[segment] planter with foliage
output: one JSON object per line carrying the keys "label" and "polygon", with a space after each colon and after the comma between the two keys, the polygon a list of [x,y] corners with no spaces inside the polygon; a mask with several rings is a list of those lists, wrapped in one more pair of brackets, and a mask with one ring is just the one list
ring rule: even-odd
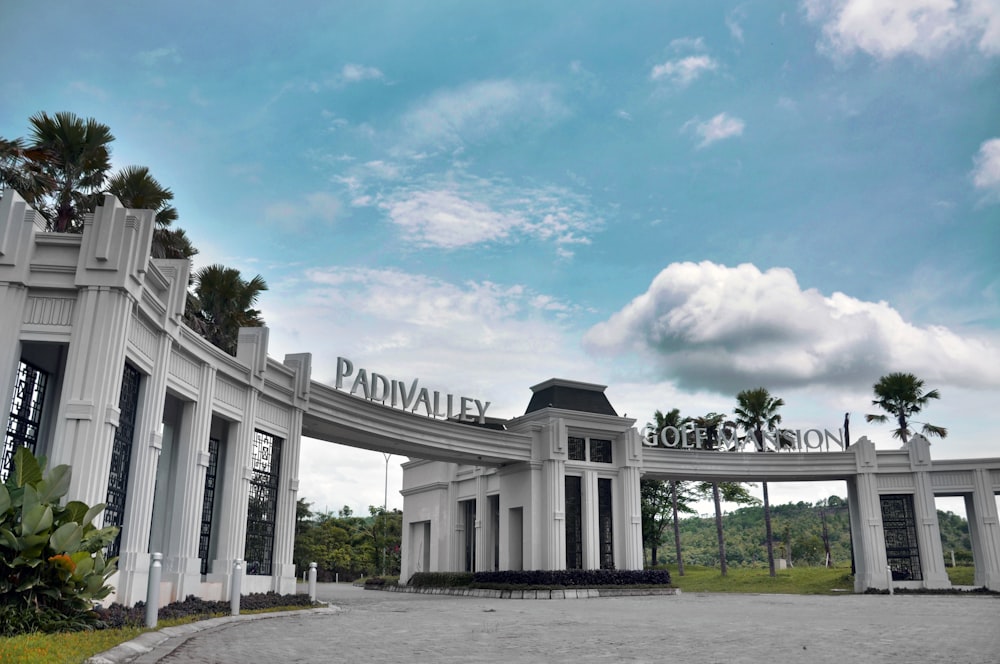
{"label": "planter with foliage", "polygon": [[7,636],[38,631],[48,632],[89,628],[98,620],[92,606],[112,591],[106,580],[115,572],[116,558],[105,560],[103,549],[114,540],[118,531],[117,527],[98,528],[91,522],[104,510],[105,504],[90,506],[78,501],[61,502],[70,485],[71,468],[61,464],[44,473],[44,457],[41,464],[27,448],[21,447],[14,455],[13,468],[0,492],[0,635]]}

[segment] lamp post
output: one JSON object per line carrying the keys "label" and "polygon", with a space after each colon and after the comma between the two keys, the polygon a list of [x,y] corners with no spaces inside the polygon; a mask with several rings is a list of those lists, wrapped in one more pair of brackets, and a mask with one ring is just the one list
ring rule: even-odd
{"label": "lamp post", "polygon": [[381,574],[384,576],[386,572],[386,560],[387,538],[387,524],[386,520],[387,502],[388,470],[388,465],[391,454],[383,452],[385,459],[385,485],[384,490],[383,515],[383,521],[382,566]]}

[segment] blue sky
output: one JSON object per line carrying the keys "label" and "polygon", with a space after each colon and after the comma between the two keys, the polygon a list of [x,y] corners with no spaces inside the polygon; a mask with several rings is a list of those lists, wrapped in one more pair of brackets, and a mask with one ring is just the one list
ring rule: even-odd
{"label": "blue sky", "polygon": [[[196,267],[218,261],[264,277],[271,287],[261,304],[271,331],[271,354],[313,352],[315,379],[332,380],[337,356],[386,375],[492,401],[490,415],[519,416],[530,398],[530,386],[554,376],[604,384],[616,409],[645,423],[656,409],[680,408],[684,414],[731,411],[736,391],[762,384],[784,399],[788,427],[835,427],[850,410],[853,432],[893,448],[888,429],[863,424],[876,378],[890,371],[913,371],[943,395],[926,416],[952,433],[933,447],[937,457],[997,456],[1000,363],[1000,6],[990,0],[808,0],[778,3],[409,2],[171,3],[12,3],[2,12],[0,136],[25,136],[30,114],[68,110],[112,127],[115,165],[144,164],[175,193],[182,226],[200,250]],[[381,504],[385,463],[380,454],[305,442],[301,493],[321,507]],[[815,500],[830,492],[823,486],[782,485],[771,499]],[[390,462],[390,494],[399,486],[399,469]]]}

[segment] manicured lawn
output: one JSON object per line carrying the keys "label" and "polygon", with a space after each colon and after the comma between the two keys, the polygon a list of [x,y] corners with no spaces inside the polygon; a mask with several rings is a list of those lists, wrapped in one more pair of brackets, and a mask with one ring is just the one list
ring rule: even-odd
{"label": "manicured lawn", "polygon": [[[139,627],[49,634],[39,633],[6,638],[0,636],[0,664],[80,664],[88,658],[132,639],[149,629]],[[179,618],[158,621],[158,628],[180,625],[214,616]],[[294,611],[309,608],[302,606],[290,606],[241,611],[241,614],[263,613],[281,611]]]}
{"label": "manicured lawn", "polygon": [[777,571],[774,578],[770,577],[767,568],[729,568],[727,576],[722,577],[719,568],[685,565],[685,576],[678,575],[676,566],[671,564],[670,569],[673,585],[685,592],[728,592],[751,593],[818,594],[831,594],[844,591],[853,592],[853,581],[849,567],[799,567]]}
{"label": "manicured lawn", "polygon": [[127,628],[80,632],[74,632],[54,634],[30,634],[0,639],[0,662],[7,664],[79,664],[94,655],[114,647],[137,636],[145,630],[141,628]]}
{"label": "manicured lawn", "polygon": [[974,586],[974,566],[960,566],[958,567],[947,567],[947,573],[952,584],[958,586]]}

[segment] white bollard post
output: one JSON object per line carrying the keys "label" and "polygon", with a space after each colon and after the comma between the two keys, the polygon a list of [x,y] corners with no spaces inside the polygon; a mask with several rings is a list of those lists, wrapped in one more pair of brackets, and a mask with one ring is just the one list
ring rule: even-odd
{"label": "white bollard post", "polygon": [[236,616],[240,614],[240,608],[241,586],[243,570],[241,560],[237,559],[234,562],[232,574],[231,591],[230,604],[231,602],[231,615]]}
{"label": "white bollard post", "polygon": [[888,587],[889,594],[894,595],[892,582],[893,581],[892,576],[892,568],[887,565],[886,567],[886,571]]}
{"label": "white bollard post", "polygon": [[311,602],[316,602],[317,567],[317,562],[310,562],[308,574],[308,591]]}
{"label": "white bollard post", "polygon": [[146,627],[152,628],[156,627],[158,618],[159,598],[159,594],[162,571],[162,553],[152,553],[152,560],[148,576],[145,623]]}

